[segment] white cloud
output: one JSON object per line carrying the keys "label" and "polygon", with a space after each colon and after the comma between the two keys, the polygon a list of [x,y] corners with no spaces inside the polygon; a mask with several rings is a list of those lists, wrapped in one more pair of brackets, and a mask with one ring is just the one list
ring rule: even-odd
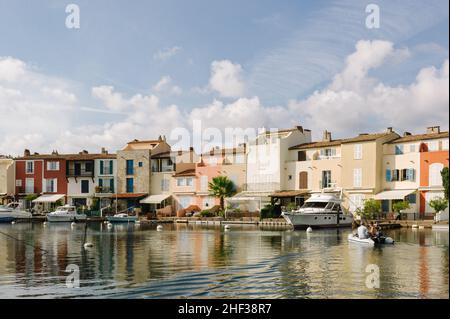
{"label": "white cloud", "polygon": [[1,57],[0,55],[0,81],[13,82],[17,80],[22,77],[26,72],[26,66],[24,62],[20,60],[12,58],[13,57]]}
{"label": "white cloud", "polygon": [[[264,106],[259,97],[245,98],[236,93],[243,92],[243,85],[230,85],[224,91],[224,86],[241,73],[241,67],[228,61],[216,61],[214,75],[223,72],[232,76],[217,76],[214,85],[222,89],[222,96],[239,96],[234,101],[227,103],[216,99],[210,104],[196,107],[191,110],[182,110],[176,105],[162,105],[156,95],[135,94],[129,97],[110,86],[99,86],[92,88],[92,95],[102,103],[101,111],[117,113],[115,120],[111,116],[103,123],[92,125],[75,123],[72,119],[82,109],[68,82],[33,72],[20,61],[10,61],[2,65],[5,59],[0,59],[0,70],[10,69],[12,74],[4,74],[0,81],[0,114],[7,119],[0,127],[0,153],[20,154],[25,147],[42,152],[57,149],[61,152],[85,150],[98,151],[103,145],[113,151],[119,149],[128,141],[135,138],[142,139],[154,138],[160,135],[169,135],[174,128],[190,129],[194,120],[201,120],[203,128],[211,127],[220,129],[231,128],[283,128],[301,125],[312,130],[317,138],[324,129],[332,131],[334,137],[346,137],[362,132],[379,131],[391,125],[399,132],[405,130],[422,133],[428,125],[439,125],[448,127],[449,83],[449,64],[448,59],[439,67],[426,67],[419,71],[413,83],[394,86],[386,84],[369,76],[371,70],[393,61],[403,51],[395,48],[392,43],[381,41],[359,41],[355,48],[355,52],[347,58],[345,68],[333,78],[328,86],[301,100],[292,100],[285,106]],[[173,87],[169,77],[163,78],[154,86],[155,92]]]}
{"label": "white cloud", "polygon": [[245,88],[244,83],[242,79],[242,68],[240,64],[235,64],[228,60],[222,60],[220,61],[213,61],[211,65],[211,75],[209,83],[211,89],[215,90],[223,97],[241,97],[244,93]]}
{"label": "white cloud", "polygon": [[179,95],[182,93],[182,89],[178,86],[174,85],[172,85],[172,80],[170,76],[163,76],[152,88],[153,91],[157,93],[167,93],[175,95]]}
{"label": "white cloud", "polygon": [[156,60],[165,61],[176,55],[176,54],[182,50],[182,48],[178,46],[172,46],[174,47],[166,48],[160,50],[153,55],[153,58]]}

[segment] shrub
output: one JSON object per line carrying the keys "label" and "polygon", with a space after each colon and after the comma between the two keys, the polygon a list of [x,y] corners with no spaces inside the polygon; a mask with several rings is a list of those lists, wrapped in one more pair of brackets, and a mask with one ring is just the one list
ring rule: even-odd
{"label": "shrub", "polygon": [[214,213],[209,210],[204,210],[200,212],[200,216],[203,217],[214,217],[215,215]]}
{"label": "shrub", "polygon": [[261,209],[260,216],[261,219],[268,218],[273,218],[275,215],[274,206],[273,206],[269,204],[267,205]]}
{"label": "shrub", "polygon": [[287,211],[291,211],[296,209],[297,206],[295,202],[291,202],[287,204],[286,207]]}
{"label": "shrub", "polygon": [[364,205],[362,209],[358,209],[357,208],[356,213],[362,217],[368,219],[372,219],[376,217],[377,215],[381,213],[381,203],[378,201],[374,199],[369,199],[364,201]]}
{"label": "shrub", "polygon": [[410,208],[410,206],[409,202],[405,201],[397,201],[399,202],[395,202],[392,206],[393,211],[397,213],[400,213],[402,211]]}
{"label": "shrub", "polygon": [[448,201],[444,198],[436,198],[432,200],[431,199],[429,203],[430,207],[432,207],[436,214],[437,212],[444,211],[448,206]]}
{"label": "shrub", "polygon": [[449,169],[448,167],[444,167],[444,168],[441,172],[442,179],[442,183],[444,188],[444,195],[446,200],[448,201],[449,197]]}

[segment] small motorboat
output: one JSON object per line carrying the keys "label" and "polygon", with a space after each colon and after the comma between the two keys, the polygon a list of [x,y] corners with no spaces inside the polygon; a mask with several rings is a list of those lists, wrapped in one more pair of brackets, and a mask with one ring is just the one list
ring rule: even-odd
{"label": "small motorboat", "polygon": [[138,217],[136,216],[131,216],[126,213],[120,213],[112,216],[108,216],[107,218],[108,222],[113,223],[134,223],[138,221]]}
{"label": "small motorboat", "polygon": [[0,222],[10,222],[14,221],[18,219],[29,219],[33,218],[31,213],[21,209],[20,204],[16,202],[12,202],[5,206],[0,206]]}
{"label": "small motorboat", "polygon": [[85,214],[81,214],[77,213],[76,208],[75,206],[67,205],[66,205],[58,207],[54,212],[47,214],[47,220],[50,222],[69,222],[86,221],[87,217]]}
{"label": "small motorboat", "polygon": [[348,241],[351,242],[369,246],[373,246],[381,244],[394,244],[394,240],[390,237],[381,236],[379,237],[373,238],[361,239],[356,235],[358,234],[349,234],[348,237]]}

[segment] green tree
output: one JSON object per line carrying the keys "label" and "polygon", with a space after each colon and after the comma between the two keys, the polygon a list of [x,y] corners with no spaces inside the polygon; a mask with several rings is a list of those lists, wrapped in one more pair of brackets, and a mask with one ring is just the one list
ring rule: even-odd
{"label": "green tree", "polygon": [[429,203],[430,207],[432,207],[435,212],[435,213],[439,213],[440,211],[444,211],[448,206],[448,200],[444,198],[436,198],[432,200],[431,199]]}
{"label": "green tree", "polygon": [[235,192],[235,188],[233,182],[225,176],[217,176],[219,177],[214,177],[210,183],[209,184],[209,193],[210,195],[220,199],[220,205],[221,211],[224,211],[224,201],[225,197],[229,197],[233,196]]}
{"label": "green tree", "polygon": [[374,199],[368,199],[364,201],[364,205],[362,209],[357,210],[357,213],[362,217],[368,219],[372,219],[376,217],[377,215],[381,213],[381,202]]}
{"label": "green tree", "polygon": [[395,202],[392,207],[394,211],[394,212],[399,213],[402,211],[410,208],[410,206],[409,202],[405,201],[397,201],[399,202]]}
{"label": "green tree", "polygon": [[442,182],[444,189],[444,195],[446,200],[448,201],[449,199],[449,169],[448,167],[444,167],[442,171],[441,170]]}

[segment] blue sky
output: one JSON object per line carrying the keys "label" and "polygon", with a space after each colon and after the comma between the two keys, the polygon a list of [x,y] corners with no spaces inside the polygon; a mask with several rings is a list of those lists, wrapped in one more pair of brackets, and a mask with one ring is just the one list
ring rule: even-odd
{"label": "blue sky", "polygon": [[[315,92],[326,89],[336,75],[345,68],[347,57],[352,54],[358,41],[382,40],[392,43],[396,50],[408,52],[404,57],[389,60],[369,70],[368,76],[377,78],[383,85],[395,87],[407,86],[414,82],[420,70],[432,66],[439,69],[448,57],[448,1],[374,1],[381,9],[381,26],[378,30],[365,28],[365,8],[369,1],[270,1],[266,0],[226,1],[132,1],[55,1],[0,0],[0,57],[10,57],[24,62],[28,70],[35,75],[61,80],[65,89],[76,97],[75,112],[71,113],[71,119],[64,119],[66,128],[55,128],[54,134],[60,135],[62,130],[75,130],[84,125],[104,127],[121,121],[124,115],[115,113],[104,107],[104,100],[92,95],[92,87],[111,86],[126,99],[138,95],[155,95],[163,113],[165,107],[176,105],[183,118],[194,108],[206,107],[219,100],[224,106],[235,103],[241,98],[257,98],[262,108],[285,107],[294,100],[301,104]],[[212,65],[214,61],[228,61],[236,66],[242,88],[237,94],[227,94],[211,88]],[[70,2],[80,6],[81,28],[76,30],[65,28],[65,8]],[[62,143],[65,138],[50,138],[38,130],[27,133],[38,136],[42,145]],[[155,85],[164,77],[170,79],[163,90],[155,90]],[[261,125],[283,125],[282,119],[272,124],[266,115]],[[0,142],[0,151],[5,151],[9,144]],[[134,111],[121,106],[120,111],[129,114]],[[391,123],[381,123],[377,126],[368,125],[372,130]],[[325,127],[309,127],[319,133]],[[338,134],[346,135],[348,131],[335,129]],[[301,122],[308,116],[304,114],[295,120]],[[362,129],[365,125],[360,123],[351,129]],[[98,144],[109,143],[105,140],[99,139]],[[418,120],[410,125],[423,123]]]}

